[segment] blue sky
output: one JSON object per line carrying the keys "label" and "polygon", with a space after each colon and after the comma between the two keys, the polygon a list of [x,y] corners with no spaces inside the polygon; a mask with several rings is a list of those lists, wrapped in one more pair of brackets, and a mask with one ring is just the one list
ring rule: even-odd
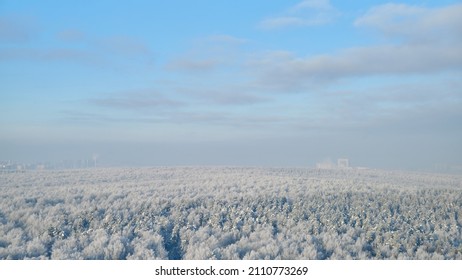
{"label": "blue sky", "polygon": [[436,164],[462,165],[462,3],[458,1],[336,1],[318,0],[296,1],[93,1],[3,1],[0,5],[0,159],[33,162],[91,158],[96,153],[105,165],[216,165],[308,166],[328,158],[349,157],[352,164],[383,168],[430,168]]}

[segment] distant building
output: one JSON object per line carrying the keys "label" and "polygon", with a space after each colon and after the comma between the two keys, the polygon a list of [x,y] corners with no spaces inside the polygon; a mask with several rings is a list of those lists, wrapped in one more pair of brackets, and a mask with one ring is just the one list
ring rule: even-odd
{"label": "distant building", "polygon": [[317,169],[334,169],[335,167],[335,165],[329,162],[324,162],[320,163],[317,163],[316,166]]}
{"label": "distant building", "polygon": [[317,169],[335,169],[336,167],[334,163],[328,158],[324,160],[325,161],[319,162],[317,163],[316,166]]}
{"label": "distant building", "polygon": [[344,169],[349,168],[349,159],[345,158],[339,158],[337,161],[337,167],[341,169]]}
{"label": "distant building", "polygon": [[336,164],[328,159],[323,161],[316,164],[316,168],[319,169],[348,169],[350,168],[349,159],[347,158],[340,158],[337,160],[337,164]]}

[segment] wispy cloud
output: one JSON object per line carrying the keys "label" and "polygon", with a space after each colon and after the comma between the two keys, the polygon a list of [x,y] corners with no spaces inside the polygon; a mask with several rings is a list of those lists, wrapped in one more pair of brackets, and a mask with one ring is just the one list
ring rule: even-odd
{"label": "wispy cloud", "polygon": [[291,8],[292,11],[298,11],[306,9],[310,9],[327,10],[333,9],[333,8],[329,0],[304,0]]}
{"label": "wispy cloud", "polygon": [[170,99],[159,93],[153,90],[137,90],[133,91],[128,91],[120,93],[114,93],[107,97],[93,98],[88,100],[88,102],[95,105],[100,107],[104,107],[114,109],[120,109],[125,110],[136,111],[150,109],[162,109],[176,107],[181,106],[182,102],[175,99]]}
{"label": "wispy cloud", "polygon": [[199,73],[208,72],[213,70],[219,66],[223,62],[219,59],[206,58],[202,59],[188,57],[184,57],[182,58],[178,58],[170,62],[165,65],[165,69],[175,71],[184,71],[192,73]]}
{"label": "wispy cloud", "polygon": [[393,38],[398,37],[410,42],[419,43],[426,43],[434,41],[445,42],[462,41],[462,4],[455,4],[439,8],[428,8],[420,6],[414,6],[403,4],[395,4],[389,3],[372,8],[364,15],[359,18],[355,21],[355,26],[375,29],[385,36]]}
{"label": "wispy cloud", "polygon": [[224,87],[216,88],[211,87],[205,88],[196,88],[198,87],[190,88],[180,88],[175,90],[184,96],[189,98],[193,98],[197,102],[203,103],[207,105],[232,106],[251,105],[268,102],[269,98],[260,96],[258,93],[252,93],[250,89],[240,86],[228,86]]}
{"label": "wispy cloud", "polygon": [[[263,115],[256,115],[249,113],[238,113],[228,110],[221,110],[215,107],[211,107],[201,110],[197,110],[184,108],[180,110],[163,110],[156,105],[155,110],[148,112],[142,108],[138,108],[138,114],[116,114],[112,111],[97,111],[93,112],[78,110],[60,110],[61,117],[60,121],[65,124],[93,124],[102,125],[116,123],[131,123],[143,126],[152,124],[161,125],[173,125],[172,130],[189,130],[199,125],[203,128],[212,126],[223,130],[230,134],[237,131],[233,129],[250,129],[250,132],[257,128],[263,128],[277,127],[280,129],[288,128],[288,123],[292,126],[299,120],[274,113]],[[121,109],[126,110],[128,107],[131,111],[139,105],[125,104],[121,108],[119,102],[114,108],[112,104],[95,104],[95,105],[117,110]]]}
{"label": "wispy cloud", "polygon": [[185,72],[189,74],[198,74],[209,73],[221,67],[230,65],[236,63],[236,61],[232,59],[238,54],[237,50],[241,46],[249,41],[245,39],[225,34],[218,34],[199,38],[194,41],[192,46],[184,53],[173,58],[164,65],[165,70]]}
{"label": "wispy cloud", "polygon": [[[331,112],[333,116],[337,116],[343,119],[355,120],[355,122],[375,126],[385,123],[398,122],[401,120],[406,123],[412,123],[408,120],[426,116],[425,119],[421,119],[419,123],[427,122],[429,124],[433,123],[429,112],[436,111],[442,118],[444,114],[444,108],[448,108],[447,114],[448,120],[454,113],[454,108],[462,106],[462,95],[460,95],[458,88],[462,87],[462,82],[445,78],[435,80],[423,81],[417,84],[410,82],[400,82],[387,85],[379,85],[365,88],[361,90],[357,89],[351,90],[330,91],[328,90],[324,97],[327,102],[325,110]],[[407,129],[413,129],[410,125]]]}
{"label": "wispy cloud", "polygon": [[357,78],[369,76],[384,75],[419,74],[436,73],[441,71],[462,69],[462,54],[459,46],[432,46],[384,45],[386,46],[360,47],[344,50],[336,54],[321,55],[304,58],[300,58],[293,55],[281,57],[279,53],[274,54],[270,53],[263,58],[254,62],[255,69],[260,73],[259,83],[265,87],[283,90],[297,89],[321,85],[345,78]]}
{"label": "wispy cloud", "polygon": [[166,121],[165,116],[122,116],[118,115],[99,112],[96,113],[92,112],[87,112],[76,110],[61,110],[60,113],[61,117],[60,121],[65,124],[93,124],[106,125],[109,123],[161,123]]}
{"label": "wispy cloud", "polygon": [[[404,74],[419,74],[438,73],[454,70],[462,70],[462,27],[462,4],[433,9],[402,5],[394,5],[389,4],[371,9],[363,16],[357,19],[355,24],[359,27],[371,27],[391,38],[384,44],[365,47],[356,47],[340,50],[335,53],[305,57],[298,57],[288,52],[271,52],[253,60],[250,64],[260,76],[257,83],[265,88],[286,91],[294,90],[331,83],[340,79],[382,75],[390,76],[396,76]],[[398,28],[403,22],[407,23],[402,28]],[[442,33],[444,34],[444,39],[439,38]]]}
{"label": "wispy cloud", "polygon": [[119,56],[127,56],[131,57],[136,56],[148,56],[151,52],[149,48],[142,40],[135,37],[121,35],[117,36],[112,36],[98,39],[95,44],[100,47],[105,51],[107,51]]}
{"label": "wispy cloud", "polygon": [[33,39],[37,34],[38,30],[36,20],[32,18],[28,17],[20,16],[16,15],[14,16],[0,16],[0,43],[26,43]]}
{"label": "wispy cloud", "polygon": [[215,34],[217,35],[212,35],[207,37],[203,39],[205,42],[209,42],[221,44],[225,44],[238,45],[248,43],[249,41],[248,39],[237,37],[226,34]]}
{"label": "wispy cloud", "polygon": [[69,48],[41,49],[27,47],[23,48],[6,48],[0,49],[0,61],[35,61],[47,63],[52,62],[78,63],[94,67],[95,66],[101,67],[110,63],[104,56],[101,56],[96,53],[91,51]]}
{"label": "wispy cloud", "polygon": [[[0,16],[0,43],[5,43],[0,50],[0,60],[7,61],[21,60],[26,61],[46,63],[50,62],[57,63],[65,63],[82,64],[86,66],[112,68],[118,70],[131,68],[126,65],[151,65],[153,60],[153,54],[148,45],[139,38],[123,35],[94,37],[79,29],[71,28],[65,28],[54,34],[46,34],[46,31],[37,29],[38,24],[33,19],[22,16],[18,16],[10,17]],[[42,36],[49,38],[44,46],[39,47],[37,38],[44,34],[49,36]]]}
{"label": "wispy cloud", "polygon": [[310,26],[323,25],[332,22],[338,14],[338,11],[331,5],[329,0],[305,0],[288,9],[280,14],[263,20],[258,25],[258,27],[269,30],[274,29],[287,28],[285,27]]}
{"label": "wispy cloud", "polygon": [[59,31],[56,35],[56,37],[60,40],[64,42],[72,43],[76,42],[80,42],[85,41],[86,37],[86,34],[82,31],[78,29],[64,29],[66,30]]}

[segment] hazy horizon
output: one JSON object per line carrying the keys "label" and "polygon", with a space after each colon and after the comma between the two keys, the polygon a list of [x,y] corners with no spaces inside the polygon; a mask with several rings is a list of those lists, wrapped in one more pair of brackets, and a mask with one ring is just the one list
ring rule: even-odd
{"label": "hazy horizon", "polygon": [[458,1],[358,1],[352,2],[321,0],[289,1],[132,1],[128,2],[100,1],[84,4],[67,1],[7,1],[0,2],[0,161],[36,162],[90,159],[96,154],[101,165],[114,166],[198,165],[271,166],[311,166],[326,159],[349,158],[352,166],[391,169],[429,170],[438,165],[462,166],[462,4]]}

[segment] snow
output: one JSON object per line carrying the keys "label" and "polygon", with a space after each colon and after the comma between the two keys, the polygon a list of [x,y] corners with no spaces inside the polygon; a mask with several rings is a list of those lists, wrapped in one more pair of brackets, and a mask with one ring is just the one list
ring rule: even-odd
{"label": "snow", "polygon": [[153,168],[102,168],[75,170],[34,171],[0,174],[0,259],[462,259],[462,175],[432,174],[376,170],[323,170],[295,168],[193,167],[157,167]]}

